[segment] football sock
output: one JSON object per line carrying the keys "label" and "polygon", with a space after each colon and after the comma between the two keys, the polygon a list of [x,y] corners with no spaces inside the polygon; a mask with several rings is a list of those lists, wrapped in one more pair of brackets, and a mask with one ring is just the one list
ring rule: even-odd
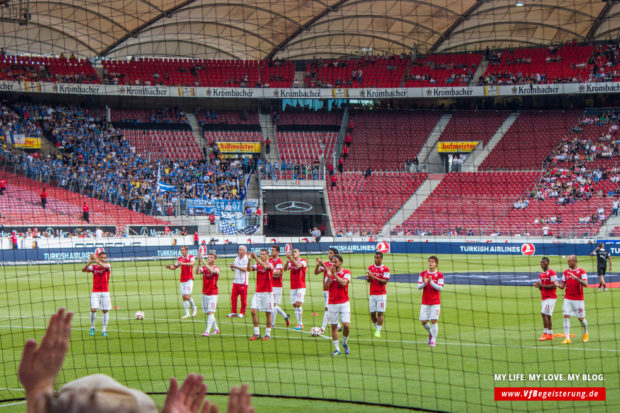
{"label": "football sock", "polygon": [[326,309],[324,313],[323,322],[321,328],[323,330],[325,330],[328,323],[328,314]]}
{"label": "football sock", "polygon": [[343,340],[342,340],[344,345],[347,345],[348,337],[349,336],[344,336],[343,334]]}
{"label": "football sock", "polygon": [[194,302],[193,298],[190,298],[189,303],[191,305],[192,309],[196,308],[196,306]]}
{"label": "football sock", "polygon": [[266,334],[264,335],[269,336],[270,336],[271,330],[271,328],[266,328]]}
{"label": "football sock", "polygon": [[333,343],[336,351],[339,351],[340,350],[339,341],[340,340],[333,340]]}
{"label": "football sock", "polygon": [[96,312],[92,312],[90,313],[91,329],[93,329],[95,328]]}
{"label": "football sock", "polygon": [[376,325],[376,331],[379,332],[381,331],[382,327],[382,325]]}
{"label": "football sock", "polygon": [[583,333],[586,334],[588,333],[587,327],[587,323],[586,319],[583,319],[581,322],[581,324],[583,328]]}
{"label": "football sock", "polygon": [[298,326],[303,324],[302,320],[302,316],[303,312],[302,307],[295,307],[294,310],[294,312]]}
{"label": "football sock", "polygon": [[260,335],[260,328],[258,327],[254,327],[254,335]]}
{"label": "football sock", "polygon": [[548,329],[548,333],[549,335],[553,335],[553,333],[552,329]]}
{"label": "football sock", "polygon": [[103,313],[103,326],[102,331],[106,331],[107,329],[108,322],[109,318],[109,313]]}
{"label": "football sock", "polygon": [[565,337],[566,339],[570,339],[570,319],[568,318],[564,318],[564,329]]}
{"label": "football sock", "polygon": [[273,308],[271,314],[272,312],[272,325],[275,326],[275,324],[277,316],[278,313],[276,308]]}
{"label": "football sock", "polygon": [[214,318],[213,314],[209,314],[207,318],[207,324],[206,331],[209,332],[210,332],[213,325],[214,319]]}
{"label": "football sock", "polygon": [[431,328],[430,323],[425,323],[427,324],[423,324],[423,326],[430,334],[431,332]]}
{"label": "football sock", "polygon": [[276,306],[275,309],[282,317],[286,318],[287,316],[287,314],[280,308],[282,307]]}
{"label": "football sock", "polygon": [[212,316],[213,326],[214,330],[219,330],[218,327],[216,319],[214,314],[212,314]]}
{"label": "football sock", "polygon": [[544,334],[548,334],[548,329],[544,328],[543,331]]}
{"label": "football sock", "polygon": [[190,306],[189,302],[184,300],[183,303],[183,305],[185,309],[185,314],[188,315],[189,315],[189,310]]}
{"label": "football sock", "polygon": [[430,332],[431,332],[432,339],[434,340],[437,338],[438,330],[438,324],[436,323],[434,324],[432,324]]}

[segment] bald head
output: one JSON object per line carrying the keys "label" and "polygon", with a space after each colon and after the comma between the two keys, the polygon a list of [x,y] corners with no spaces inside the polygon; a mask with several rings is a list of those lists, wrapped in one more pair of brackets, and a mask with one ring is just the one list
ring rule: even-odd
{"label": "bald head", "polygon": [[576,255],[569,255],[567,258],[567,263],[570,269],[575,269],[577,265],[577,259]]}

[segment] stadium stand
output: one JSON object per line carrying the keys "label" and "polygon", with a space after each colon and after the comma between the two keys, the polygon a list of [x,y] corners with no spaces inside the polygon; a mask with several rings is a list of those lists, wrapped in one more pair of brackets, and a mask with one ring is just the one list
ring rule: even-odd
{"label": "stadium stand", "polygon": [[[164,225],[166,221],[133,211],[114,204],[73,192],[3,170],[2,175],[10,183],[7,187],[7,196],[0,197],[0,208],[2,212],[0,219],[1,224],[6,226],[15,225],[23,226],[66,225],[78,226],[87,225],[116,226],[118,234],[122,233],[126,225]],[[82,220],[82,206],[85,202],[90,208],[90,218],[88,224]],[[48,201],[45,209],[42,209],[39,194],[44,187],[48,195]]]}
{"label": "stadium stand", "polygon": [[515,199],[524,195],[534,186],[535,179],[539,176],[539,172],[478,172],[476,173],[453,173],[447,174],[439,185],[414,213],[400,226],[395,231],[408,234],[457,235],[489,235],[497,232],[497,226],[512,204]]}
{"label": "stadium stand", "polygon": [[338,176],[337,185],[329,189],[329,200],[333,217],[334,227],[337,232],[346,232],[350,231],[356,234],[377,234],[383,226],[400,208],[404,202],[410,198],[427,177],[426,173],[412,174],[393,172],[377,172],[366,178],[362,173],[354,172],[347,172]]}
{"label": "stadium stand", "polygon": [[481,83],[490,84],[532,84],[573,83],[587,81],[592,70],[592,66],[588,63],[594,51],[594,46],[580,46],[570,43],[557,48],[553,46],[507,50],[493,54],[490,59],[490,63],[484,75]]}
{"label": "stadium stand", "polygon": [[250,60],[216,60],[172,58],[168,59],[152,58],[140,58],[127,61],[115,60],[103,60],[104,73],[103,78],[104,83],[130,85],[198,86],[235,87],[253,87],[260,85],[259,78],[259,62]]}
{"label": "stadium stand", "polygon": [[374,171],[404,170],[404,165],[408,159],[414,160],[441,116],[440,112],[381,111],[351,111],[350,119],[353,125],[351,150],[345,165],[345,169],[351,171],[364,171],[369,167]]}
{"label": "stadium stand", "polygon": [[429,55],[423,58],[415,59],[405,79],[404,87],[451,86],[468,86],[482,58],[482,54],[472,53],[467,54]]}
{"label": "stadium stand", "polygon": [[503,111],[455,111],[452,115],[446,127],[440,136],[439,141],[482,141],[483,145],[486,145],[511,112]]}
{"label": "stadium stand", "polygon": [[223,110],[198,110],[195,115],[200,125],[259,125],[258,113],[255,111],[245,111]]}
{"label": "stadium stand", "polygon": [[319,162],[323,159],[328,161],[332,159],[333,154],[338,133],[334,132],[276,132],[276,138],[281,160],[299,164],[306,164],[315,162]]}
{"label": "stadium stand", "polygon": [[188,120],[186,114],[181,110],[177,108],[164,108],[162,109],[139,110],[133,109],[112,109],[110,119],[113,122],[138,123],[171,124],[188,124]]}
{"label": "stadium stand", "polygon": [[480,170],[541,170],[545,158],[578,121],[581,111],[574,110],[567,111],[548,110],[550,111],[523,111],[481,165]]}
{"label": "stadium stand", "polygon": [[177,160],[194,160],[204,158],[203,154],[191,131],[165,130],[127,129],[122,129],[121,132],[129,141],[132,147],[140,154],[144,157],[153,161],[170,159]]}
{"label": "stadium stand", "polygon": [[0,57],[0,79],[4,80],[25,81],[33,81],[75,83],[95,84],[102,83],[91,63],[86,59],[78,59],[72,56],[68,58],[63,56],[59,57],[25,56],[11,55],[2,54]]}
{"label": "stadium stand", "polygon": [[305,75],[305,87],[400,87],[404,77],[409,59],[407,56],[366,56],[357,60],[318,60],[307,64]]}

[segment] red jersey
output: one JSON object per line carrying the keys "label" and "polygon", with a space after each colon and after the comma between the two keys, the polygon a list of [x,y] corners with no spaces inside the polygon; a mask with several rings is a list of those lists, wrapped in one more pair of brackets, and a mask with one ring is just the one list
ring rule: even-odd
{"label": "red jersey", "polygon": [[210,296],[214,295],[218,295],[218,289],[217,284],[219,277],[220,272],[220,268],[216,266],[213,267],[214,271],[212,273],[205,265],[199,269],[199,273],[203,274],[203,294]]}
{"label": "red jersey", "polygon": [[[550,269],[545,272],[541,272],[539,276],[542,285],[550,285],[554,284],[557,280],[557,275],[555,271]],[[542,300],[551,299],[557,299],[557,294],[556,289],[549,289],[541,288],[541,296]]]}
{"label": "red jersey", "polygon": [[584,300],[583,289],[583,285],[576,280],[571,277],[573,274],[585,282],[588,279],[587,274],[584,269],[578,268],[574,270],[569,269],[565,270],[562,277],[562,282],[566,283],[564,299],[583,301]]}
{"label": "red jersey", "polygon": [[93,273],[93,286],[92,293],[109,292],[109,283],[111,268],[110,264],[107,264],[107,267],[103,267],[97,264],[93,264],[88,267],[86,271]]}
{"label": "red jersey", "polygon": [[10,238],[13,244],[17,244],[18,242],[18,238],[14,233]]}
{"label": "red jersey", "polygon": [[0,188],[6,188],[6,181],[5,179],[1,179],[0,182]]}
{"label": "red jersey", "polygon": [[194,234],[194,241],[198,241],[199,240],[199,236],[197,232]]}
{"label": "red jersey", "polygon": [[83,205],[82,210],[84,212],[89,212],[89,207],[87,205]]}
{"label": "red jersey", "polygon": [[329,267],[333,266],[332,265],[332,263],[328,261],[323,263],[323,269],[324,276],[323,285],[323,291],[329,291],[329,287],[326,288],[325,286],[325,282],[329,276],[330,275],[328,271]]}
{"label": "red jersey", "polygon": [[[373,264],[367,269],[371,274],[380,279],[386,280],[390,280],[390,271],[388,267],[384,265],[378,266]],[[370,280],[370,295],[387,295],[386,285],[379,282],[372,278]]]}
{"label": "red jersey", "polygon": [[[187,255],[186,257],[180,256],[177,261],[174,265],[175,268],[181,267],[181,271],[180,280],[181,283],[189,281],[194,279],[193,272],[193,265],[196,259],[191,255]],[[180,263],[191,263],[191,266],[181,266]]]}
{"label": "red jersey", "polygon": [[[440,305],[440,291],[437,290],[428,282],[423,289],[422,305]],[[418,280],[418,284],[422,284],[424,283],[423,279],[427,277],[431,277],[431,280],[436,284],[443,287],[444,283],[444,277],[442,273],[438,271],[431,273],[427,271],[423,271],[420,275]]]}
{"label": "red jersey", "polygon": [[[345,303],[349,301],[348,292],[348,283],[343,286],[339,284],[337,280],[335,275],[330,274],[329,276],[331,281],[329,284],[329,297],[328,304],[338,304]],[[341,278],[343,278],[351,282],[351,275],[350,271],[345,269],[340,269],[342,270],[336,274]]]}
{"label": "red jersey", "polygon": [[302,267],[298,269],[294,267],[294,266],[290,261],[288,264],[288,268],[291,272],[290,277],[290,289],[297,289],[306,288],[305,280],[307,268],[307,260],[302,258],[297,262],[301,263]]}
{"label": "red jersey", "polygon": [[257,293],[268,292],[270,293],[273,292],[272,285],[272,278],[273,268],[272,264],[268,261],[268,267],[264,268],[257,264],[253,264],[251,268],[257,271],[257,282],[256,291]]}
{"label": "red jersey", "polygon": [[[282,283],[283,275],[283,271],[284,267],[281,258],[277,257],[278,258],[270,258],[269,262],[272,264],[273,268],[271,275],[271,281],[272,287],[281,288],[283,287],[283,281]],[[282,270],[282,274],[278,277],[274,277],[273,275],[273,271],[278,270],[276,269],[280,269]]]}

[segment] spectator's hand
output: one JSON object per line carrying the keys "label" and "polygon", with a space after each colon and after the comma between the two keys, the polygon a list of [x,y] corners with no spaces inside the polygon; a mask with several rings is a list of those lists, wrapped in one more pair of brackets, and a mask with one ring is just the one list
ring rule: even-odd
{"label": "spectator's hand", "polygon": [[66,308],[60,308],[51,318],[46,332],[38,349],[35,339],[30,339],[26,342],[18,372],[19,379],[24,387],[27,401],[32,400],[45,393],[53,392],[53,385],[63,363],[69,344],[71,326],[72,312],[66,312]]}
{"label": "spectator's hand", "polygon": [[179,389],[177,380],[174,377],[170,379],[170,385],[164,405],[162,409],[162,413],[196,413],[200,411],[200,413],[218,413],[218,409],[216,405],[212,404],[206,399],[203,408],[199,410],[203,402],[208,387],[203,382],[203,375],[196,375],[192,373],[187,376],[180,389]]}
{"label": "spectator's hand", "polygon": [[229,401],[228,406],[227,413],[254,413],[255,409],[251,405],[251,396],[248,390],[248,384],[243,384],[241,388],[233,387],[230,392]]}

